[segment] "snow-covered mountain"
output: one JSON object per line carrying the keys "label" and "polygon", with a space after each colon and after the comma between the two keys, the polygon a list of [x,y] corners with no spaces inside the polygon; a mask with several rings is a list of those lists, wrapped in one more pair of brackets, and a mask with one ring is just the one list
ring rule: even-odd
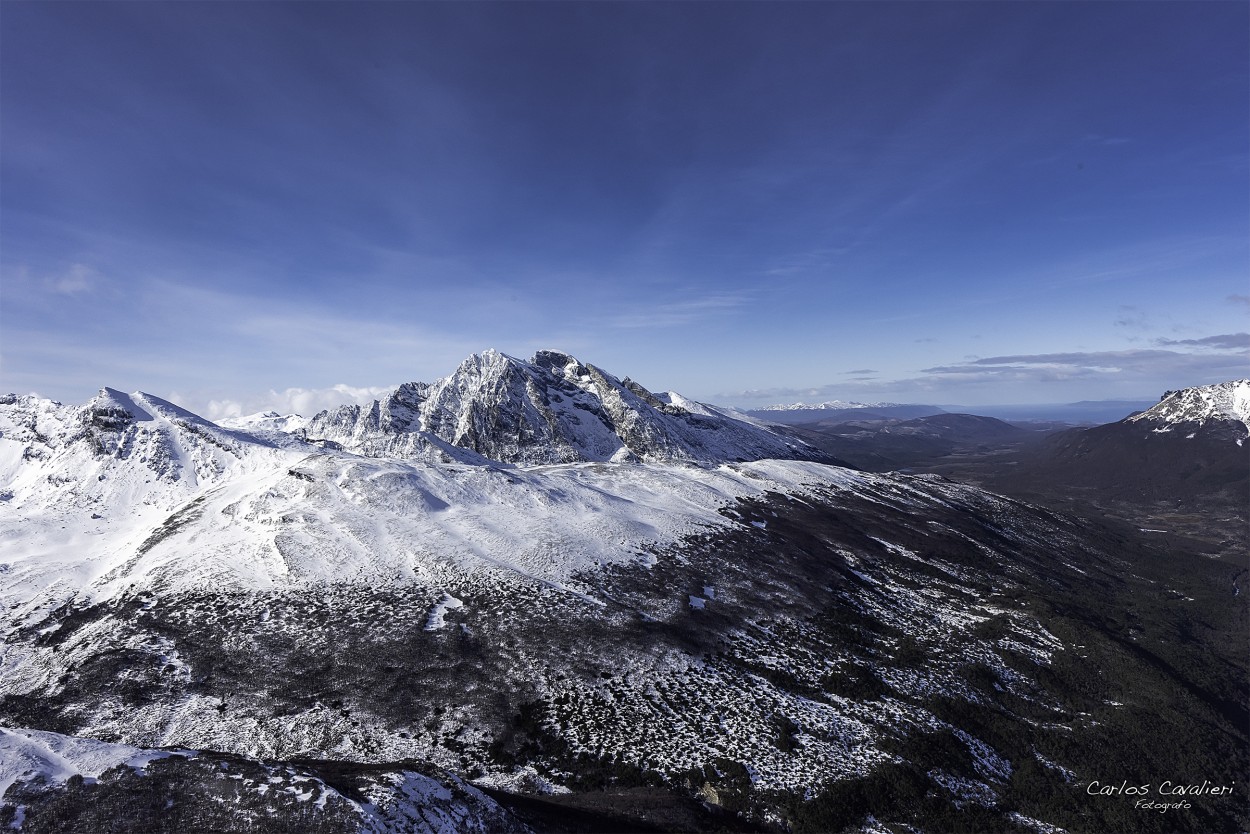
{"label": "snow-covered mountain", "polygon": [[[815,464],[772,462],[678,467],[643,462],[599,469],[580,463],[518,470],[453,445],[426,431],[376,433],[352,443],[373,455],[365,457],[280,432],[227,430],[152,395],[105,390],[84,406],[67,406],[27,396],[0,400],[0,572],[0,602],[28,616],[72,598],[106,599],[126,590],[183,591],[195,588],[257,589],[342,579],[382,583],[448,570],[510,571],[558,585],[590,564],[637,558],[640,548],[725,522],[718,510],[728,502],[769,489],[785,490],[825,473]],[[733,440],[775,437],[747,423],[717,417],[731,427],[717,448],[738,459],[747,455]],[[447,463],[433,463],[410,454],[418,442],[438,451]],[[533,457],[549,457],[573,446],[523,446]],[[505,451],[516,446],[479,437],[481,447]],[[393,441],[401,456],[381,459],[378,448]],[[585,439],[585,433],[556,431],[547,437]],[[465,413],[490,412],[475,402],[464,402]],[[682,414],[717,424],[678,405]]]}
{"label": "snow-covered mountain", "polygon": [[1166,392],[1157,405],[1121,420],[1089,428],[1076,428],[1053,434],[1021,460],[1012,479],[1021,485],[1027,483],[1138,504],[1166,503],[1196,511],[1218,507],[1243,508],[1250,479],[1246,442],[1250,437],[1250,380],[1235,380]]}
{"label": "snow-covered mountain", "polygon": [[1184,424],[1202,425],[1215,421],[1237,421],[1250,430],[1250,379],[1240,379],[1215,384],[1186,388],[1165,393],[1158,404],[1143,412],[1126,418],[1127,422],[1133,423],[1142,422],[1156,424],[1156,431],[1166,431],[1169,427]]}
{"label": "snow-covered mountain", "polygon": [[[405,385],[372,406],[323,413],[292,433],[256,421],[223,428],[152,395],[105,390],[81,407],[27,397],[0,397],[0,725],[17,729],[0,733],[0,778],[14,780],[0,802],[0,823],[37,831],[98,831],[84,814],[130,797],[177,797],[222,831],[221,807],[252,821],[279,813],[293,831],[515,830],[516,821],[471,788],[565,795],[627,785],[742,812],[762,824],[806,817],[806,830],[837,830],[883,818],[921,831],[923,814],[976,812],[987,830],[1042,822],[1047,810],[1014,792],[1013,772],[1065,785],[1068,772],[1099,779],[1075,743],[1133,693],[1113,686],[1087,697],[1089,672],[1067,649],[1110,652],[1124,668],[1138,669],[1095,624],[1110,594],[1139,599],[1152,582],[1124,570],[1143,551],[1084,523],[935,477],[870,474],[812,461],[808,448],[743,415],[646,390],[561,354],[539,353],[529,363],[491,352],[470,358],[445,381]],[[897,783],[928,805],[848,806],[839,790],[890,798]],[[1124,739],[1097,737],[1090,747],[1099,757]],[[1191,742],[1176,735],[1168,755]]]}
{"label": "snow-covered mountain", "polygon": [[715,463],[769,458],[827,460],[823,453],[732,411],[695,403],[674,394],[655,395],[630,379],[619,379],[594,366],[555,351],[539,351],[527,362],[493,350],[469,357],[451,375],[432,384],[407,383],[372,405],[343,407],[314,416],[306,428],[307,438],[332,441],[347,449],[370,456],[457,460],[476,463],[482,458],[514,464],[547,464],[583,461]]}
{"label": "snow-covered mountain", "polygon": [[236,429],[252,432],[278,432],[293,433],[305,428],[310,419],[297,414],[280,414],[275,411],[266,411],[249,415],[220,419],[215,422],[223,428]]}

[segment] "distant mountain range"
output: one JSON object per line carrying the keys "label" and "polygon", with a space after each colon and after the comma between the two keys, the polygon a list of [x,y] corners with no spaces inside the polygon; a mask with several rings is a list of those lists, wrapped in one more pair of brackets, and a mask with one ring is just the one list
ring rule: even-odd
{"label": "distant mountain range", "polygon": [[838,458],[870,471],[910,470],[992,452],[1015,452],[1011,466],[992,478],[997,485],[1022,490],[1094,489],[1100,496],[1139,501],[1167,499],[1192,504],[1217,493],[1232,497],[1244,493],[1250,470],[1241,448],[1245,439],[1250,411],[1250,381],[1237,380],[1167,392],[1157,403],[1112,422],[1089,428],[1063,428],[1062,424],[1022,421],[1015,424],[982,415],[944,413],[905,420],[866,415],[863,419],[848,419],[840,411],[834,419],[805,422],[791,427],[801,438]]}
{"label": "distant mountain range", "polygon": [[1103,401],[1081,401],[1072,403],[970,406],[945,406],[947,410],[979,414],[1017,423],[1042,422],[1067,423],[1071,425],[1093,425],[1116,421],[1153,406],[1154,400],[1107,400]]}
{"label": "distant mountain range", "polygon": [[889,408],[907,404],[881,402],[868,404],[864,403],[835,400],[814,404],[797,403],[765,406],[755,410],[760,411],[824,410],[845,410]]}
{"label": "distant mountain range", "polygon": [[1082,401],[1073,403],[984,405],[979,406],[884,403],[859,403],[835,401],[812,405],[798,403],[768,406],[757,409],[748,409],[743,412],[764,421],[788,425],[821,422],[829,423],[852,420],[877,419],[910,419],[949,412],[985,416],[1013,422],[1062,422],[1074,425],[1099,424],[1119,420],[1133,413],[1150,408],[1156,401],[1142,400],[1108,400],[1104,401]]}
{"label": "distant mountain range", "polygon": [[782,425],[797,425],[820,422],[828,424],[853,420],[906,419],[944,413],[944,409],[932,405],[879,403],[875,404],[839,404],[835,401],[817,406],[805,407],[800,404],[769,407],[763,409],[742,411],[743,414],[768,423]]}
{"label": "distant mountain range", "polygon": [[895,419],[868,414],[867,419],[849,420],[843,418],[793,425],[792,430],[810,444],[861,469],[880,472],[904,470],[958,453],[980,452],[992,447],[1023,443],[1035,439],[1036,433],[994,418],[968,414],[941,413],[909,419]]}

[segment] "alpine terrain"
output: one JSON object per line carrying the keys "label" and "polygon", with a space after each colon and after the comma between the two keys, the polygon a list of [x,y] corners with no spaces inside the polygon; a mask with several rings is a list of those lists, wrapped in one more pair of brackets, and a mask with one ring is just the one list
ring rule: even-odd
{"label": "alpine terrain", "polygon": [[[1250,433],[1250,380],[1241,380],[1166,392],[1157,405],[1115,423],[1061,433],[1048,439],[1035,468],[1061,468],[1066,480],[1084,486],[1111,487],[1117,483],[1123,494],[1143,500],[1206,501],[1219,495],[1243,503],[1250,485],[1250,447],[1244,444]],[[1131,471],[1133,478],[1117,478],[1116,472]]]}
{"label": "alpine terrain", "polygon": [[[216,424],[156,396],[105,389],[79,407],[12,394],[0,402],[0,827],[32,832],[997,831],[1240,831],[1248,825],[1244,566],[1192,553],[1134,529],[1055,511],[937,476],[854,470],[782,426],[645,387],[559,352],[541,351],[527,361],[487,350],[435,383],[406,383],[375,402],[302,417],[269,413]],[[1179,392],[1113,430],[1163,444],[1177,476],[1208,435],[1240,452],[1250,381]],[[939,443],[967,422],[945,415],[890,435]],[[1072,472],[1106,445],[1071,439]],[[1123,782],[1169,808],[1144,808]]]}

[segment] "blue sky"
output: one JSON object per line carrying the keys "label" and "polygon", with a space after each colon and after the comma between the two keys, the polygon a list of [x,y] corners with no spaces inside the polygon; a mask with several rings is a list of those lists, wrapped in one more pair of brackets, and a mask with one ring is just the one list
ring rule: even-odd
{"label": "blue sky", "polygon": [[0,23],[0,388],[81,402],[103,385],[167,396],[209,416],[274,407],[307,410],[450,372],[466,354],[491,347],[525,357],[537,348],[556,347],[655,389],[736,405],[843,399],[979,404],[1137,398],[1248,374],[1250,7],[1243,3],[198,3],[6,3]]}

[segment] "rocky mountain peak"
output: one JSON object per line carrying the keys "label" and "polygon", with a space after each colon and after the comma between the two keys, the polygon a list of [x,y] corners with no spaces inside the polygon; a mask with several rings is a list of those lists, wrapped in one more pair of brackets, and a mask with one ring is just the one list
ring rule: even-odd
{"label": "rocky mountain peak", "polygon": [[431,384],[407,383],[371,406],[350,406],[315,416],[308,427],[309,438],[330,440],[365,454],[437,455],[445,458],[453,446],[498,462],[521,464],[546,464],[585,461],[679,461],[708,463],[773,458],[823,459],[820,452],[768,428],[709,407],[692,410],[668,403],[631,379],[624,380],[559,350],[540,350],[528,362],[491,349],[466,358],[451,375]]}
{"label": "rocky mountain peak", "polygon": [[1204,424],[1212,420],[1237,421],[1250,428],[1250,379],[1239,379],[1208,385],[1191,387],[1165,393],[1158,405],[1126,419],[1130,422],[1146,421],[1169,424],[1180,423],[1195,423]]}

